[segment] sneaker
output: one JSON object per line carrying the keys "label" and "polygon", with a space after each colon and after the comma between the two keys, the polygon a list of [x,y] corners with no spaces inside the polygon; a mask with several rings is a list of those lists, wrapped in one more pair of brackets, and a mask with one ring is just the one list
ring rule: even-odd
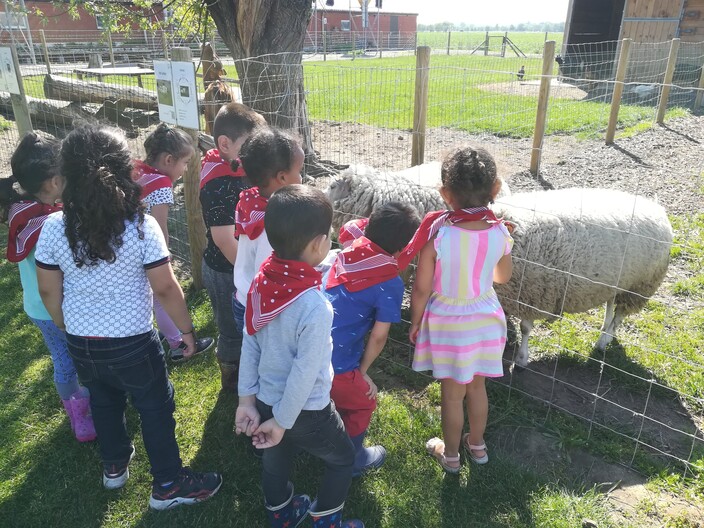
{"label": "sneaker", "polygon": [[[196,339],[196,351],[192,357],[196,355],[200,354],[208,350],[212,347],[214,343],[214,339],[210,337]],[[183,353],[186,345],[182,342],[176,347],[170,349],[169,353],[172,361],[177,363],[185,360]]]}
{"label": "sneaker", "polygon": [[157,510],[167,510],[182,505],[190,505],[207,500],[218,492],[223,482],[222,476],[216,472],[202,473],[193,472],[190,468],[184,467],[179,472],[175,480],[166,488],[155,482],[153,486],[153,491],[149,503],[151,508]]}
{"label": "sneaker", "polygon": [[131,452],[126,462],[119,464],[104,465],[103,482],[104,488],[112,490],[122,488],[126,483],[129,478],[129,464],[135,455],[135,450],[134,446],[131,446]]}

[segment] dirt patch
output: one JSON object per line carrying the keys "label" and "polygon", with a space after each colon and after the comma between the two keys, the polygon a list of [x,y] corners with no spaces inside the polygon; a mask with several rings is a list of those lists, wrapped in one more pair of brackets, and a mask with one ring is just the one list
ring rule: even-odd
{"label": "dirt patch", "polygon": [[622,465],[608,462],[580,449],[565,450],[560,444],[560,440],[549,432],[527,427],[501,426],[492,431],[490,442],[498,456],[507,457],[558,484],[580,491],[593,488],[605,494],[612,519],[618,525],[630,524],[647,528],[661,527],[669,521],[689,522],[686,526],[704,526],[704,505],[677,496],[672,493],[647,487],[647,479],[642,475]]}
{"label": "dirt patch", "polygon": [[[704,142],[704,116],[691,116],[672,120],[665,126],[657,126],[631,137],[619,139],[609,147],[601,140],[580,140],[572,136],[550,136],[545,138],[542,148],[541,180],[534,178],[528,170],[533,140],[470,134],[459,130],[440,128],[429,129],[426,140],[426,161],[439,160],[452,148],[468,144],[486,147],[496,158],[500,175],[505,178],[514,192],[573,187],[598,187],[616,189],[657,200],[672,214],[690,214],[704,211],[704,162],[701,153]],[[322,158],[343,164],[360,163],[387,170],[400,170],[410,167],[412,134],[408,131],[375,127],[351,123],[315,122],[313,126],[313,138]],[[320,180],[317,185],[326,186],[327,180]]]}
{"label": "dirt patch", "polygon": [[[480,91],[481,90],[510,95],[515,95],[535,97],[539,96],[540,86],[540,80],[484,84],[479,86]],[[581,100],[588,97],[588,92],[581,89],[576,86],[553,79],[550,86],[550,96],[553,98],[564,99]]]}

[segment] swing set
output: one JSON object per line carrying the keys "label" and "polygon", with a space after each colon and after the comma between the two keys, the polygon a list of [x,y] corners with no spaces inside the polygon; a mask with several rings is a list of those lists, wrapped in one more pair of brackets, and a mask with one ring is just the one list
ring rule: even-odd
{"label": "swing set", "polygon": [[504,33],[504,35],[490,35],[489,32],[486,32],[484,41],[478,46],[473,49],[470,54],[473,54],[478,51],[483,51],[485,56],[489,54],[491,38],[501,39],[501,57],[505,58],[507,46],[515,53],[517,57],[526,57],[526,56],[515,43],[514,44],[508,36],[508,32]]}

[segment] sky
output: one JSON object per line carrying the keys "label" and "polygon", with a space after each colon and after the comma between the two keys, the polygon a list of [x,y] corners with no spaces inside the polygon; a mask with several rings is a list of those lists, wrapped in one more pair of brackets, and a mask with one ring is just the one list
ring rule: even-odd
{"label": "sky", "polygon": [[[383,0],[383,11],[415,12],[419,14],[418,23],[429,24],[448,21],[456,23],[487,24],[515,24],[523,22],[558,22],[565,21],[567,12],[568,0],[540,0],[536,1],[524,0]],[[335,7],[349,3],[344,0],[336,0]],[[373,0],[370,4],[370,10],[374,7]]]}

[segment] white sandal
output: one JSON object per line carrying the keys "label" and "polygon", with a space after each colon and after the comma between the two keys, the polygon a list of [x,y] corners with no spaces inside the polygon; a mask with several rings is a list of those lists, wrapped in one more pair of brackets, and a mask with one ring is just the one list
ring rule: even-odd
{"label": "white sandal", "polygon": [[[480,445],[473,445],[469,443],[469,433],[465,433],[462,438],[462,443],[469,458],[475,463],[481,465],[486,464],[489,460],[487,447],[485,443],[483,443]],[[478,458],[474,453],[474,451],[478,451],[482,450],[486,452],[484,456]]]}
{"label": "white sandal", "polygon": [[[444,455],[444,442],[440,438],[434,437],[427,441],[425,446],[426,452],[436,460],[446,473],[457,474],[460,472],[460,465],[456,466],[450,466],[447,462],[460,462],[460,456],[448,457]],[[437,450],[442,446],[442,451]]]}

